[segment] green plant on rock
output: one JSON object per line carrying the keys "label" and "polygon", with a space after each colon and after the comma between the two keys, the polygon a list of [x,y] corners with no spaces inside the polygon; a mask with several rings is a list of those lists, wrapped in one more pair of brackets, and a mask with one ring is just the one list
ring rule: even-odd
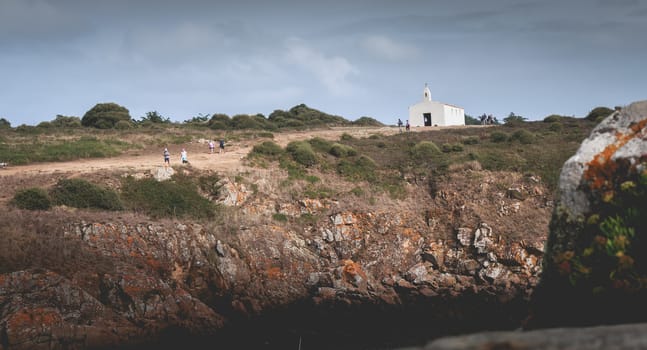
{"label": "green plant on rock", "polygon": [[[585,176],[589,178],[589,192],[594,210],[587,218],[584,224],[583,244],[567,251],[557,254],[554,259],[560,273],[567,276],[572,285],[588,289],[595,294],[605,293],[616,290],[635,292],[647,288],[647,261],[640,256],[644,254],[644,248],[647,243],[647,224],[644,219],[647,214],[647,169],[637,174],[636,167],[628,163],[604,164],[615,171],[601,170],[605,173],[598,173],[595,166],[590,167]],[[613,177],[613,182],[605,181],[602,186],[596,176]],[[618,174],[629,174],[627,179],[617,178]],[[647,167],[643,161],[642,169]]]}

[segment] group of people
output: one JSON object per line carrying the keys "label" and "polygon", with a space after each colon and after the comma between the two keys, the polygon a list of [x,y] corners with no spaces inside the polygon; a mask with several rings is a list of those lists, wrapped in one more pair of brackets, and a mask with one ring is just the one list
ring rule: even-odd
{"label": "group of people", "polygon": [[[166,167],[170,166],[170,158],[171,156],[168,147],[165,147],[163,153],[164,162],[164,166]],[[182,164],[188,164],[188,155],[186,149],[182,148],[180,155],[180,160]],[[225,143],[224,139],[219,139],[219,154],[224,153],[225,151]],[[210,155],[215,152],[215,143],[212,139],[208,143]]]}
{"label": "group of people", "polygon": [[486,115],[485,113],[480,116],[480,121],[482,125],[491,125],[496,123],[497,122],[495,117],[492,116],[492,114]]}
{"label": "group of people", "polygon": [[[400,133],[402,133],[402,129],[403,123],[398,117],[398,126]],[[409,120],[407,120],[406,123],[405,129],[407,132],[410,131],[410,127]]]}

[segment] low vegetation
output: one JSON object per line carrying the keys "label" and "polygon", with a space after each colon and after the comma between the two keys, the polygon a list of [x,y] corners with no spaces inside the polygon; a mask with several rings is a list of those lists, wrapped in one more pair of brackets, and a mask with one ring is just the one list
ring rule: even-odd
{"label": "low vegetation", "polygon": [[199,219],[209,219],[215,216],[217,208],[213,203],[199,193],[199,188],[213,192],[219,190],[214,183],[213,179],[195,178],[175,174],[170,181],[158,181],[152,178],[138,179],[128,177],[123,180],[121,194],[125,207],[135,212],[145,214],[154,218],[176,218],[181,217]]}
{"label": "low vegetation", "polygon": [[64,205],[70,207],[108,210],[113,211],[118,210],[122,210],[123,206],[117,192],[82,179],[63,179],[56,184],[50,192],[53,202],[58,205]]}
{"label": "low vegetation", "polygon": [[16,193],[10,203],[12,205],[20,209],[33,210],[48,210],[52,207],[52,202],[50,197],[46,190],[39,188],[25,188],[27,189],[20,190]]}

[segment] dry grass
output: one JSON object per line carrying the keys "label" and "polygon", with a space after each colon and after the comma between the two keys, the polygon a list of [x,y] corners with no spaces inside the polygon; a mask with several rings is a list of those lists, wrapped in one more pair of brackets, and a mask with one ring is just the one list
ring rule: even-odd
{"label": "dry grass", "polygon": [[34,212],[8,209],[0,212],[0,272],[8,272],[33,268],[40,269],[48,269],[67,276],[71,276],[77,272],[86,270],[89,265],[98,273],[107,272],[114,272],[114,265],[112,261],[92,251],[78,239],[64,237],[64,228],[71,222],[79,220],[83,217],[99,220],[102,215],[93,214],[89,215],[81,215],[76,211],[68,211],[61,209],[56,209],[46,212]]}

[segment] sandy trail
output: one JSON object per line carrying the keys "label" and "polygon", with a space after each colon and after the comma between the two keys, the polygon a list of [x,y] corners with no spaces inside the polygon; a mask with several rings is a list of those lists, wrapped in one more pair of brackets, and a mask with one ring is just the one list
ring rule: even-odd
{"label": "sandy trail", "polygon": [[[62,173],[75,173],[79,174],[92,173],[107,170],[121,170],[137,172],[147,171],[163,166],[162,149],[157,152],[150,152],[138,155],[120,155],[115,157],[82,159],[61,162],[36,163],[20,166],[10,166],[0,170],[0,176],[27,175]],[[244,168],[242,160],[249,152],[255,144],[264,141],[263,139],[248,140],[227,144],[225,153],[220,155],[216,144],[216,154],[209,154],[207,144],[194,143],[183,145],[173,145],[169,147],[171,154],[171,166],[180,165],[179,156],[180,151],[183,147],[187,149],[189,162],[195,168],[206,170],[214,170],[224,172],[235,172]],[[282,146],[286,145],[292,141],[308,139],[314,137],[319,137],[330,140],[338,140],[342,134],[346,133],[358,138],[367,137],[373,134],[391,135],[399,132],[397,127],[341,127],[322,130],[313,130],[275,133],[273,141]]]}

